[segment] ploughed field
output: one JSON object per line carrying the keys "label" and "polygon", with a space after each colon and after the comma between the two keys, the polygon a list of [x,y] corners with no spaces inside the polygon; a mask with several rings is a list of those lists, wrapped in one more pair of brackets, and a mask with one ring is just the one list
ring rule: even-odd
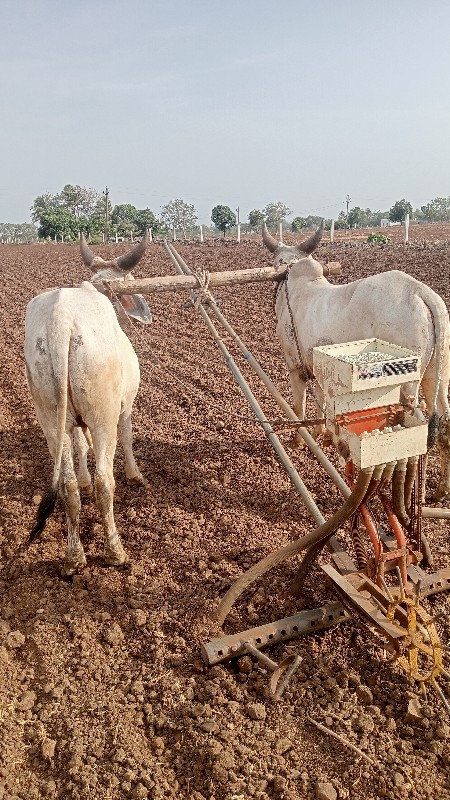
{"label": "ploughed field", "polygon": [[[134,409],[134,451],[148,485],[140,490],[126,485],[120,448],[116,457],[116,520],[130,561],[126,569],[105,568],[101,559],[103,540],[93,499],[83,499],[81,525],[88,565],[70,584],[58,577],[65,541],[65,522],[59,506],[39,541],[22,554],[18,551],[33,524],[36,506],[51,477],[52,464],[26,389],[22,356],[24,310],[30,297],[49,286],[76,285],[88,275],[75,245],[1,246],[0,504],[0,798],[184,798],[217,800],[282,798],[292,800],[322,796],[316,782],[332,784],[328,796],[343,798],[450,798],[450,721],[435,697],[419,698],[421,713],[416,718],[407,705],[419,692],[362,628],[350,623],[265,650],[275,660],[298,651],[304,660],[278,704],[268,699],[268,674],[248,657],[209,669],[200,658],[200,644],[219,634],[211,614],[230,584],[244,570],[272,550],[312,529],[312,524],[186,294],[159,294],[148,298],[155,321],[147,328],[130,325],[129,334],[141,362],[141,386]],[[340,235],[333,246],[325,240],[316,254],[321,261],[341,260],[344,281],[396,267],[430,284],[450,305],[448,228],[410,226],[411,245],[366,246],[364,239]],[[216,290],[221,309],[285,395],[290,397],[286,368],[275,335],[272,284],[255,284]],[[295,603],[288,593],[298,560],[283,563],[243,596],[224,624],[228,633],[277,619],[333,599],[318,566],[310,574],[302,601]],[[223,271],[271,263],[257,237],[242,243],[177,243],[178,250],[192,267]],[[337,508],[340,496],[308,452],[289,450],[299,471],[326,518]],[[449,565],[448,526],[444,521],[424,521],[438,568]],[[138,278],[173,271],[161,245],[152,243],[135,273]],[[281,417],[279,411],[243,363],[242,367],[269,420]],[[309,717],[327,726],[371,757],[374,765],[311,725]],[[435,613],[447,606],[445,594],[424,602]],[[437,622],[443,641],[450,640],[448,615]],[[120,254],[130,246],[98,247],[101,255]],[[432,456],[429,489],[436,487],[436,455]],[[288,448],[291,434],[285,427],[279,435]],[[440,684],[450,697],[450,680]]]}

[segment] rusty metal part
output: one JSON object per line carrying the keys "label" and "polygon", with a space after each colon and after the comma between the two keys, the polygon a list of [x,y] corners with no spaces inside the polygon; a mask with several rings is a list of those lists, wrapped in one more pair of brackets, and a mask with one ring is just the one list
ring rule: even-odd
{"label": "rusty metal part", "polygon": [[449,705],[437,683],[438,678],[445,673],[442,657],[442,647],[435,626],[437,618],[432,616],[421,607],[419,602],[422,589],[424,595],[428,593],[420,576],[415,585],[407,584],[403,580],[400,568],[396,567],[398,587],[389,587],[381,577],[381,589],[361,572],[342,577],[330,564],[321,568],[331,581],[338,596],[346,607],[351,610],[368,625],[377,638],[381,638],[388,649],[409,677],[418,682],[425,692],[428,685],[434,689],[448,710]]}
{"label": "rusty metal part", "polygon": [[283,619],[238,633],[224,636],[202,644],[201,651],[202,657],[206,664],[211,666],[227,659],[243,655],[248,652],[249,644],[259,649],[263,646],[289,640],[301,635],[328,628],[348,620],[350,616],[339,602],[333,602],[314,610],[304,611]]}
{"label": "rusty metal part", "polygon": [[350,411],[340,414],[336,414],[335,419],[336,424],[340,427],[344,427],[358,434],[376,426],[381,429],[387,426],[392,426],[397,424],[398,416],[403,409],[402,404],[391,404],[381,408]]}
{"label": "rusty metal part", "polygon": [[356,557],[357,560],[358,570],[362,570],[366,569],[368,561],[366,546],[366,542],[359,527],[359,516],[357,511],[352,519],[351,526],[351,536]]}
{"label": "rusty metal part", "polygon": [[350,609],[353,613],[357,613],[358,617],[363,618],[370,628],[386,641],[388,649],[395,654],[403,652],[404,642],[404,632],[392,623],[374,601],[374,597],[381,602],[384,596],[381,590],[363,573],[356,573],[352,575],[342,576],[329,564],[321,567],[331,582],[334,590],[345,607]]}
{"label": "rusty metal part", "polygon": [[261,652],[255,647],[247,642],[247,652],[256,658],[273,673],[270,680],[269,687],[270,693],[273,699],[278,700],[280,699],[289,682],[290,679],[298,668],[302,659],[298,654],[288,656],[278,663],[274,661]]}
{"label": "rusty metal part", "polygon": [[[388,518],[391,529],[393,532],[396,540],[398,553],[397,555],[398,563],[400,567],[403,580],[406,584],[407,576],[406,570],[407,566],[407,541],[405,533],[397,517],[392,508],[390,501],[384,493],[379,493],[379,497]],[[402,499],[403,497],[403,488],[402,490]]]}

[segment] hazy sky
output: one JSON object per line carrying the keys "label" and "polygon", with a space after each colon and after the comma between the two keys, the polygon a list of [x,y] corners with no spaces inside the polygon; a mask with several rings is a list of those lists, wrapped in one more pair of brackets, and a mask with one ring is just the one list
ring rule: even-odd
{"label": "hazy sky", "polygon": [[67,182],[101,190],[108,186],[112,205],[128,202],[159,214],[162,206],[176,197],[196,205],[200,222],[209,223],[212,206],[220,203],[239,209],[242,222],[250,210],[280,199],[297,215],[310,213],[331,217],[344,210],[347,193],[355,205],[385,210],[404,196],[415,208],[438,196],[450,196],[450,3],[446,0],[160,0],[1,0],[0,80],[2,119],[0,130],[0,222],[28,222],[34,197],[45,192],[58,193]]}

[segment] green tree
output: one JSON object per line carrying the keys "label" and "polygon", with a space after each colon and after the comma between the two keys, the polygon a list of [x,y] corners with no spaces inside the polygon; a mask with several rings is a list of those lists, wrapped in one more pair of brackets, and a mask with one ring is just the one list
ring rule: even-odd
{"label": "green tree", "polygon": [[11,241],[22,242],[27,242],[36,241],[38,232],[36,226],[28,223],[0,223],[0,241],[3,242]]}
{"label": "green tree", "polygon": [[426,205],[422,206],[420,210],[422,213],[424,219],[431,222],[439,222],[448,221],[450,218],[450,197],[446,198],[442,197],[436,197]]}
{"label": "green tree", "polygon": [[353,207],[349,212],[347,220],[348,224],[350,228],[361,226],[366,224],[366,214],[364,210],[359,207]]}
{"label": "green tree", "polygon": [[261,227],[264,220],[264,215],[262,211],[255,209],[248,213],[248,220],[249,226],[251,230],[259,230]]}
{"label": "green tree", "polygon": [[279,202],[267,204],[263,210],[267,225],[270,227],[275,227],[279,225],[291,212],[287,205],[279,201]]}
{"label": "green tree", "polygon": [[36,197],[31,208],[31,217],[34,222],[39,222],[42,214],[56,209],[60,207],[59,199],[59,195],[53,195],[49,193],[44,194]]}
{"label": "green tree", "polygon": [[105,200],[100,193],[93,189],[87,189],[83,187],[66,184],[61,192],[53,195],[49,193],[38,196],[31,207],[32,220],[39,223],[39,236],[44,238],[50,236],[64,236],[64,238],[77,238],[80,229],[90,235],[94,235],[103,230],[105,215]]}
{"label": "green tree", "polygon": [[306,228],[311,229],[317,228],[318,227],[322,224],[323,218],[319,216],[313,215],[308,215],[305,220],[306,224]]}
{"label": "green tree", "polygon": [[119,235],[127,238],[131,237],[137,233],[137,228],[136,219],[138,212],[137,208],[131,204],[119,204],[114,207],[111,214],[111,223],[115,232]]}
{"label": "green tree", "polygon": [[39,223],[38,234],[39,238],[49,238],[62,237],[66,240],[72,240],[77,238],[79,233],[79,223],[73,212],[63,208],[56,208],[41,212]]}
{"label": "green tree", "polygon": [[82,217],[89,217],[94,213],[99,203],[104,202],[99,192],[93,189],[90,189],[76,185],[66,184],[58,197],[60,206],[71,210],[77,218]]}
{"label": "green tree", "polygon": [[297,217],[292,221],[291,228],[292,232],[298,232],[302,230],[306,227],[306,219],[302,217]]}
{"label": "green tree", "polygon": [[145,230],[151,230],[153,234],[157,234],[160,230],[161,226],[159,222],[151,210],[147,208],[148,209],[138,210],[135,220],[137,229],[139,235],[144,235]]}
{"label": "green tree", "polygon": [[381,219],[387,219],[389,216],[389,212],[385,211],[375,211],[377,210],[372,211],[369,209],[365,209],[366,218],[366,222],[365,224],[369,227],[380,227],[381,223]]}
{"label": "green tree", "polygon": [[410,203],[404,199],[398,201],[390,208],[389,213],[389,219],[393,222],[403,222],[407,214],[412,215],[412,207]]}
{"label": "green tree", "polygon": [[174,199],[162,208],[161,215],[161,220],[168,229],[182,230],[184,238],[186,238],[186,233],[197,225],[197,213],[193,204],[189,204],[180,199]]}
{"label": "green tree", "polygon": [[335,229],[343,230],[347,228],[347,216],[345,212],[341,211],[335,221]]}
{"label": "green tree", "polygon": [[211,220],[218,229],[223,232],[224,238],[228,229],[236,225],[236,216],[232,210],[228,206],[222,205],[217,205],[212,209]]}

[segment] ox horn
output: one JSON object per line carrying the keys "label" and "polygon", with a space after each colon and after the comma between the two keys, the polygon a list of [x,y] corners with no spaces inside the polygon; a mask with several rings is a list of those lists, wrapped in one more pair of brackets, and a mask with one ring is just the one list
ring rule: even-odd
{"label": "ox horn", "polygon": [[147,229],[142,239],[142,240],[130,251],[114,260],[114,264],[123,271],[130,271],[140,260],[144,255],[149,239],[149,234]]}
{"label": "ox horn", "polygon": [[268,230],[265,221],[262,227],[262,234],[263,242],[270,252],[274,252],[279,248],[279,244],[274,237],[272,237]]}
{"label": "ox horn", "polygon": [[99,256],[96,256],[88,246],[85,238],[83,233],[80,231],[80,249],[82,258],[87,267],[91,267],[95,259],[102,261]]}
{"label": "ox horn", "polygon": [[297,250],[303,254],[309,255],[316,249],[320,242],[323,234],[324,228],[324,221],[322,220],[320,225],[318,229],[314,233],[314,234],[305,241],[298,245],[297,246]]}

